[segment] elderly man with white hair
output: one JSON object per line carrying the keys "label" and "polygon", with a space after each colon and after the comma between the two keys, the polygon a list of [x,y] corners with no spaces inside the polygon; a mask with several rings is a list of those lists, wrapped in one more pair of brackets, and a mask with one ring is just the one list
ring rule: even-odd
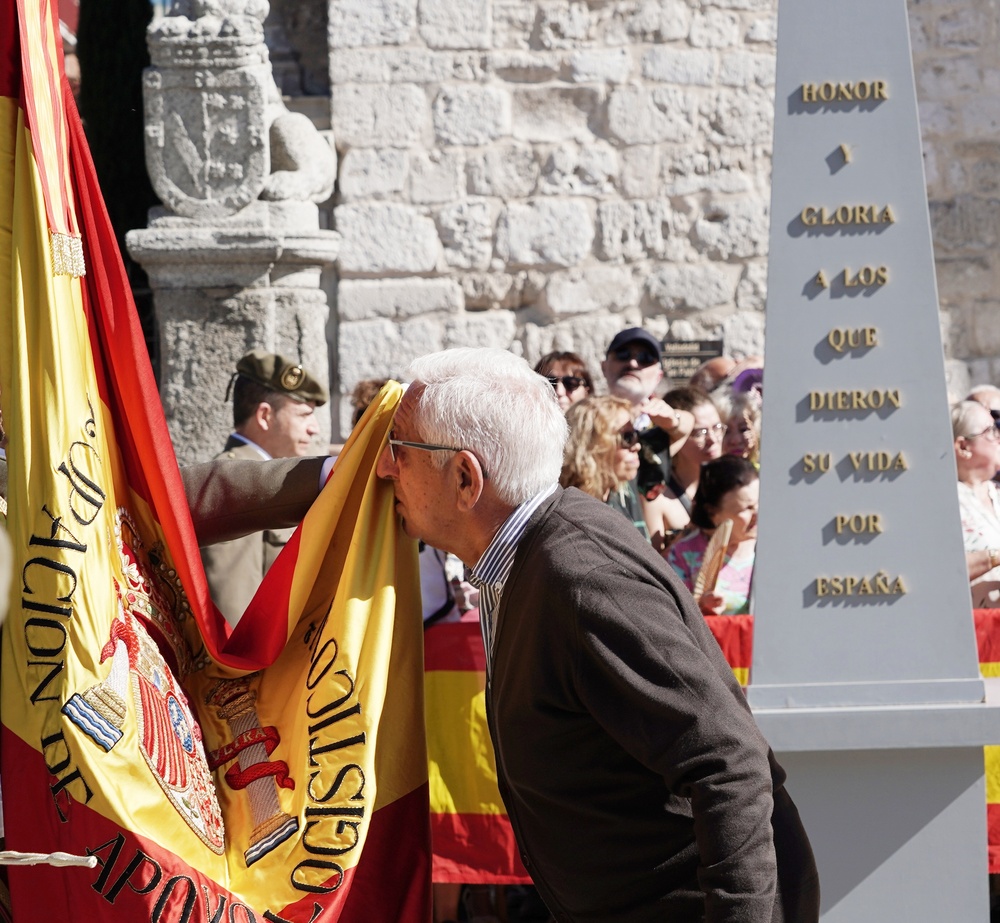
{"label": "elderly man with white hair", "polygon": [[578,491],[557,487],[566,427],[550,386],[523,361],[500,349],[456,349],[423,357],[411,366],[412,382],[402,399],[377,473],[393,483],[398,514],[408,535],[455,553],[470,567],[471,580],[481,588],[481,622],[487,657],[487,707],[502,793],[525,864],[554,916],[559,921],[797,921],[818,920],[818,881],[809,843],[783,782],[785,777],[754,722],[741,690],[693,600],[672,572],[622,515]]}
{"label": "elderly man with white hair", "polygon": [[[819,880],[808,839],[784,784],[785,776],[757,727],[740,688],[693,599],[670,568],[621,514],[584,493],[557,485],[567,427],[550,384],[519,358],[497,349],[454,349],[416,360],[376,471],[394,487],[396,509],[406,534],[459,556],[480,591],[480,612],[487,663],[486,704],[502,794],[524,863],[556,920],[628,923],[813,923],[819,915]],[[274,497],[279,510],[302,512],[303,501],[317,490],[319,460],[265,463],[246,473],[262,482],[238,485],[245,499]],[[185,486],[196,514],[217,478],[231,479],[233,464],[185,471]],[[245,526],[259,527],[260,511],[247,510]]]}

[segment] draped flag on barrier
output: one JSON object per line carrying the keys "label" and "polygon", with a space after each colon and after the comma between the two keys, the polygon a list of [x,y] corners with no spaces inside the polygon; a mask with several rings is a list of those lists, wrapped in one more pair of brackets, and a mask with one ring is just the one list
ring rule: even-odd
{"label": "draped flag on barrier", "polygon": [[60,851],[96,857],[95,869],[40,866],[10,869],[14,921],[81,919],[97,921],[425,921],[429,914],[430,853],[422,697],[422,635],[415,545],[398,531],[390,489],[373,472],[402,389],[387,385],[349,442],[331,478],[267,578],[232,637],[209,599],[192,525],[135,311],[63,70],[54,6],[37,0],[0,0],[0,397],[10,438],[8,502],[15,577],[3,639],[0,755],[7,848],[30,852]]}
{"label": "draped flag on barrier", "polygon": [[[425,696],[434,882],[480,884],[530,883],[530,877],[520,861],[510,822],[498,791],[495,761],[485,713],[485,659],[478,620],[433,625],[425,631]],[[746,686],[751,661],[753,616],[706,619],[740,683]]]}
{"label": "draped flag on barrier", "polygon": [[434,625],[425,632],[425,691],[434,881],[475,884],[510,884],[531,882],[520,860],[512,829],[498,790],[495,760],[485,714],[485,658],[478,620]]}
{"label": "draped flag on barrier", "polygon": [[[527,881],[497,787],[495,762],[485,717],[485,664],[478,622],[436,625],[425,632],[425,694],[435,881],[500,884]],[[741,685],[748,685],[752,655],[754,615],[708,617],[706,621]],[[1000,873],[1000,746],[986,746],[985,751],[989,870],[993,874]],[[1000,677],[1000,610],[974,610],[981,673],[985,677]]]}
{"label": "draped flag on barrier", "polygon": [[706,623],[716,639],[738,682],[745,688],[749,684],[752,651],[754,616],[749,615],[739,616],[718,616],[706,618]]}
{"label": "draped flag on barrier", "polygon": [[[986,781],[989,873],[1000,874],[1000,746],[990,744],[984,748]],[[977,641],[980,671],[984,678],[1000,678],[1000,609],[978,609],[973,611]]]}

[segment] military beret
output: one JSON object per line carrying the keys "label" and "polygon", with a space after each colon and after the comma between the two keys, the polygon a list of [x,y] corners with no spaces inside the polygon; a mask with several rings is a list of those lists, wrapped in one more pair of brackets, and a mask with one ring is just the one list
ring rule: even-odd
{"label": "military beret", "polygon": [[240,359],[236,366],[236,376],[244,377],[278,393],[304,403],[312,403],[318,406],[324,405],[329,399],[326,389],[298,363],[290,360],[279,354],[270,353],[257,349],[249,352]]}

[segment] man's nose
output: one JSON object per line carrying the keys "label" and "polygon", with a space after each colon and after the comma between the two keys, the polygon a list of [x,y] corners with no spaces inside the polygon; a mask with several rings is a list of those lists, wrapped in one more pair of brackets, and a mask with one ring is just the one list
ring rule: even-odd
{"label": "man's nose", "polygon": [[398,474],[398,469],[390,451],[390,447],[386,445],[380,454],[376,469],[377,476],[383,479],[395,479]]}

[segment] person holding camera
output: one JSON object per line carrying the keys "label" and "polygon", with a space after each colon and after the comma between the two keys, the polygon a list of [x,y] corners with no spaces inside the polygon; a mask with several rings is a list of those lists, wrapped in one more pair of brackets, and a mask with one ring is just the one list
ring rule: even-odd
{"label": "person holding camera", "polygon": [[601,366],[610,394],[627,400],[632,407],[633,425],[640,434],[640,468],[635,482],[638,492],[644,499],[653,499],[662,491],[669,477],[672,456],[681,448],[693,426],[693,417],[689,412],[673,407],[655,394],[663,379],[662,344],[647,330],[638,326],[620,331],[611,342]]}

